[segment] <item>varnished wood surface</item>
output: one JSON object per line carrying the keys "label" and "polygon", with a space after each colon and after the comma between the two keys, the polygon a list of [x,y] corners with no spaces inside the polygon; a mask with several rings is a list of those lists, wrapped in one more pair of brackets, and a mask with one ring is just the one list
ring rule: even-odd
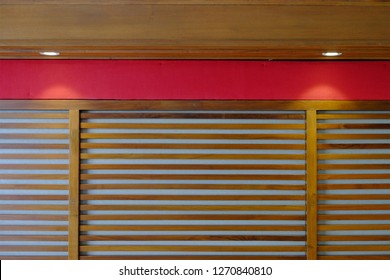
{"label": "varnished wood surface", "polygon": [[54,50],[62,52],[60,58],[79,58],[90,59],[95,58],[138,59],[142,58],[193,59],[326,59],[321,54],[325,51],[339,51],[344,53],[341,59],[389,59],[390,41],[390,32],[387,24],[390,20],[390,4],[385,1],[312,1],[308,0],[288,1],[275,0],[253,1],[246,0],[210,1],[203,0],[195,1],[163,0],[137,1],[126,0],[104,1],[78,0],[72,1],[51,1],[5,0],[0,3],[0,58],[30,58],[45,59],[38,52],[45,50]]}

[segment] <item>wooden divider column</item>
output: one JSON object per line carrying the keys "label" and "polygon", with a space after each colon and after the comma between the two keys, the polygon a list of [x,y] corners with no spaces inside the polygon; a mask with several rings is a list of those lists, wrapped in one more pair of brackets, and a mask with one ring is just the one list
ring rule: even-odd
{"label": "wooden divider column", "polygon": [[306,220],[307,226],[307,259],[312,260],[317,259],[317,111],[313,109],[309,109],[306,113],[306,172],[307,180],[306,178],[307,188],[307,199],[306,203],[307,211],[307,216]]}
{"label": "wooden divider column", "polygon": [[80,183],[79,185],[80,172],[80,114],[79,110],[69,110],[69,131],[70,135],[69,139],[70,143],[69,164],[69,224],[68,233],[69,231],[68,240],[68,259],[75,260],[79,258],[79,201],[80,193],[79,195]]}

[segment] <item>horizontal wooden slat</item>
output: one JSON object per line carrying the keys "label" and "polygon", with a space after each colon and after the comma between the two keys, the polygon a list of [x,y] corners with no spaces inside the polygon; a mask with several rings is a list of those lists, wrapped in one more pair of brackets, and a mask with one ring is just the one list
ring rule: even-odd
{"label": "horizontal wooden slat", "polygon": [[346,246],[339,245],[335,246],[319,246],[319,251],[326,252],[346,251],[389,251],[390,249],[390,245],[354,245]]}
{"label": "horizontal wooden slat", "polygon": [[80,190],[102,189],[207,189],[230,190],[304,190],[306,185],[287,185],[289,184],[283,185],[277,184],[273,185],[255,184],[160,184],[156,183],[154,184],[80,184]]}
{"label": "horizontal wooden slat", "polygon": [[67,164],[0,164],[0,170],[66,170],[69,168]]}
{"label": "horizontal wooden slat", "polygon": [[15,133],[9,133],[5,134],[0,134],[0,139],[68,139],[68,135],[66,134],[53,133],[49,134],[43,134],[37,133],[37,134]]}
{"label": "horizontal wooden slat", "polygon": [[305,236],[296,236],[274,235],[185,235],[181,234],[181,235],[80,235],[80,241],[84,242],[89,241],[305,241]]}
{"label": "horizontal wooden slat", "polygon": [[81,164],[81,170],[304,170],[306,165],[300,164]]}
{"label": "horizontal wooden slat", "polygon": [[[353,123],[318,123],[316,127],[320,130],[331,129],[390,129],[390,124],[386,123],[369,123],[365,124]],[[388,117],[389,119],[390,117],[390,113]]]}
{"label": "horizontal wooden slat", "polygon": [[382,113],[368,113],[370,114],[364,113],[357,114],[351,113],[346,114],[328,113],[329,114],[324,113],[320,113],[317,115],[317,119],[363,119],[361,120],[370,119],[388,119],[390,118],[390,114]]}
{"label": "horizontal wooden slat", "polygon": [[[302,175],[270,175],[266,174],[256,175],[245,175],[227,174],[223,175],[205,174],[140,174],[81,174],[80,179],[83,180],[304,180],[306,176]],[[0,174],[0,179],[3,178]]]}
{"label": "horizontal wooden slat", "polygon": [[0,259],[3,260],[66,260],[69,258],[66,256],[54,256],[48,255],[30,256],[31,255],[23,256],[17,256],[1,255],[0,253]]}
{"label": "horizontal wooden slat", "polygon": [[68,229],[68,227],[66,226],[54,225],[0,225],[0,230],[5,231],[67,231]]}
{"label": "horizontal wooden slat", "polygon": [[390,144],[358,144],[351,143],[347,144],[318,144],[318,146],[317,146],[319,150],[336,149],[355,149],[359,150],[364,149],[390,149]]}
{"label": "horizontal wooden slat", "polygon": [[63,241],[67,241],[68,239],[67,235],[0,235],[0,241],[38,241],[55,242],[55,241],[59,242]]}
{"label": "horizontal wooden slat", "polygon": [[0,149],[38,149],[42,150],[51,149],[68,149],[70,145],[66,144],[0,144]]}
{"label": "horizontal wooden slat", "polygon": [[113,143],[81,143],[81,148],[84,149],[187,149],[185,150],[192,149],[219,149],[228,149],[251,150],[256,150],[254,149],[262,150],[266,150],[270,149],[277,150],[305,150],[305,144],[205,144],[189,143],[183,144],[149,143],[134,143],[130,144],[124,143],[117,144]]}
{"label": "horizontal wooden slat", "polygon": [[[144,159],[233,159],[273,159],[296,160],[304,160],[306,155],[302,154],[135,154],[131,153],[115,154],[97,154],[81,153],[81,159]],[[390,159],[390,154],[388,156]]]}
{"label": "horizontal wooden slat", "polygon": [[68,117],[69,117],[67,113],[54,113],[32,112],[26,113],[22,111],[17,113],[13,112],[0,112],[0,120],[1,118],[8,119],[68,119]]}
{"label": "horizontal wooden slat", "polygon": [[80,228],[81,231],[304,231],[306,226],[289,225],[81,225]]}
{"label": "horizontal wooden slat", "polygon": [[15,129],[65,129],[69,127],[70,126],[66,123],[0,123],[0,128]]}
{"label": "horizontal wooden slat", "polygon": [[320,241],[390,241],[390,235],[321,235],[321,233],[318,237],[319,242]]}
{"label": "horizontal wooden slat", "polygon": [[363,163],[365,164],[319,164],[318,167],[319,170],[389,170],[390,168],[390,164],[367,164]]}
{"label": "horizontal wooden slat", "polygon": [[32,214],[0,214],[0,220],[15,220],[38,221],[65,221],[69,218],[65,215],[50,215]]}
{"label": "horizontal wooden slat", "polygon": [[150,133],[146,134],[138,133],[99,133],[81,133],[81,139],[225,139],[248,140],[265,139],[278,140],[282,139],[299,140],[305,140],[305,134],[183,134],[176,134],[170,133],[164,134]]}
{"label": "horizontal wooden slat", "polygon": [[330,205],[329,204],[325,205],[320,204],[318,205],[318,209],[319,211],[328,210],[390,210],[390,204],[356,204],[346,205],[342,204]]}
{"label": "horizontal wooden slat", "polygon": [[101,195],[97,195],[81,194],[80,199],[83,200],[97,200],[101,201],[108,200],[135,200],[133,201],[142,200],[162,200],[166,201],[173,200],[235,200],[239,201],[278,200],[304,200],[305,196],[303,195],[126,195],[122,194],[118,195],[106,195],[108,194]]}
{"label": "horizontal wooden slat", "polygon": [[66,174],[0,174],[0,179],[7,180],[15,179],[16,180],[66,180],[68,179],[68,175]]}
{"label": "horizontal wooden slat", "polygon": [[69,155],[67,154],[0,154],[0,159],[68,159]]}
{"label": "horizontal wooden slat", "polygon": [[372,255],[365,254],[363,255],[343,255],[325,256],[321,256],[321,255],[317,258],[320,260],[390,260],[390,255],[376,255],[378,254]]}
{"label": "horizontal wooden slat", "polygon": [[390,224],[365,224],[345,225],[320,225],[322,224],[318,225],[318,230],[321,231],[339,231],[358,230],[372,230],[370,231],[377,230],[390,230]]}
{"label": "horizontal wooden slat", "polygon": [[33,201],[42,200],[50,200],[48,201],[57,200],[67,200],[69,196],[65,195],[0,195],[0,200],[35,200]]}
{"label": "horizontal wooden slat", "polygon": [[319,200],[388,200],[390,199],[390,195],[382,194],[336,194],[338,195],[332,194],[320,194],[318,197]]}
{"label": "horizontal wooden slat", "polygon": [[318,154],[318,159],[320,160],[339,159],[390,159],[390,154],[384,154],[386,153],[380,154],[320,154],[322,153]]}
{"label": "horizontal wooden slat", "polygon": [[0,184],[0,189],[19,190],[66,190],[68,189],[68,185],[54,184]]}
{"label": "horizontal wooden slat", "polygon": [[296,113],[290,114],[274,113],[270,114],[258,113],[210,113],[198,112],[194,113],[186,112],[145,112],[139,113],[133,112],[123,113],[125,112],[116,113],[118,112],[108,113],[101,113],[81,112],[81,119],[245,119],[289,119],[304,120],[306,115]]}
{"label": "horizontal wooden slat", "polygon": [[345,183],[347,184],[319,184],[318,187],[319,190],[333,190],[352,189],[390,189],[390,184],[351,184]]}
{"label": "horizontal wooden slat", "polygon": [[306,248],[303,246],[117,246],[111,245],[109,246],[80,246],[80,250],[83,252],[102,251],[155,251],[188,252],[303,252]]}
{"label": "horizontal wooden slat", "polygon": [[30,204],[32,205],[26,204],[0,204],[0,210],[30,210],[49,211],[64,211],[68,210],[68,206],[66,205],[49,205],[43,204],[45,205],[40,205]]}
{"label": "horizontal wooden slat", "polygon": [[1,245],[0,248],[0,252],[63,252],[67,251],[68,247],[66,246],[46,246],[42,245],[32,246],[19,245],[15,246],[11,246]]}
{"label": "horizontal wooden slat", "polygon": [[176,259],[185,260],[246,260],[304,260],[307,258],[304,256],[279,255],[278,256],[272,255],[240,255],[236,254],[232,255],[151,255],[146,255],[126,256],[120,255],[118,256],[105,254],[104,256],[94,256],[96,255],[89,256],[81,255],[80,258],[82,260],[178,260]]}
{"label": "horizontal wooden slat", "polygon": [[293,220],[297,221],[301,221],[305,219],[305,216],[301,215],[236,215],[231,215],[227,214],[221,215],[210,214],[204,215],[194,215],[196,214],[188,215],[93,215],[89,214],[87,215],[81,215],[80,218],[81,221],[89,221],[106,220],[110,221],[125,220],[249,220],[275,220],[279,221],[282,220],[289,221]]}
{"label": "horizontal wooden slat", "polygon": [[389,139],[390,135],[390,134],[327,134],[319,133],[317,136],[319,140],[333,140],[348,139],[346,140],[352,139],[350,140],[359,139],[365,140],[368,139]]}
{"label": "horizontal wooden slat", "polygon": [[338,180],[342,179],[346,180],[361,179],[371,179],[375,180],[380,179],[390,179],[390,174],[319,174],[318,176],[318,180]]}
{"label": "horizontal wooden slat", "polygon": [[[115,211],[119,210],[140,211],[305,211],[305,206],[287,205],[81,205],[79,210],[98,210]],[[390,206],[386,207],[390,210]]]}
{"label": "horizontal wooden slat", "polygon": [[390,214],[351,214],[345,215],[341,214],[333,215],[320,215],[322,214],[318,215],[318,220],[322,221],[323,220],[390,220]]}
{"label": "horizontal wooden slat", "polygon": [[89,123],[81,122],[80,126],[83,129],[152,129],[150,130],[159,129],[175,129],[188,130],[192,129],[215,130],[242,130],[246,129],[257,130],[265,129],[270,130],[303,130],[306,126],[303,124],[249,124],[245,123],[239,124],[220,124],[200,123],[196,124],[192,123],[180,124],[168,123],[170,124],[162,123],[155,124],[147,123],[142,124],[138,123]]}

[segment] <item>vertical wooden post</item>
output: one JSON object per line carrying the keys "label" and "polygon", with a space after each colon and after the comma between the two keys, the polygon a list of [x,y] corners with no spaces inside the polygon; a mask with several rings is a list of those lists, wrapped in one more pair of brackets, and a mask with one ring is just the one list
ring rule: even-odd
{"label": "vertical wooden post", "polygon": [[307,259],[312,260],[317,258],[317,111],[313,109],[309,109],[306,113],[306,161],[307,201],[306,200],[307,217],[306,221],[307,225]]}
{"label": "vertical wooden post", "polygon": [[80,167],[80,114],[79,110],[69,110],[69,142],[70,140],[69,157],[69,214],[68,237],[68,259],[75,260],[79,258],[79,189]]}

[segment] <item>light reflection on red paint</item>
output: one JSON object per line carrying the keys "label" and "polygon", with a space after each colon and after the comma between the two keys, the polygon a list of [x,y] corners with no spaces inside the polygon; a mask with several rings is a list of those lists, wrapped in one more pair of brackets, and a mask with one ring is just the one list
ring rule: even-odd
{"label": "light reflection on red paint", "polygon": [[51,86],[43,91],[42,92],[39,97],[43,99],[77,99],[81,98],[81,94],[69,87],[68,87],[61,85],[54,85],[56,86]]}
{"label": "light reflection on red paint", "polygon": [[345,93],[335,87],[328,85],[321,84],[321,85],[314,86],[305,91],[304,91],[300,97],[301,99],[316,100],[342,100],[347,99],[347,97]]}

